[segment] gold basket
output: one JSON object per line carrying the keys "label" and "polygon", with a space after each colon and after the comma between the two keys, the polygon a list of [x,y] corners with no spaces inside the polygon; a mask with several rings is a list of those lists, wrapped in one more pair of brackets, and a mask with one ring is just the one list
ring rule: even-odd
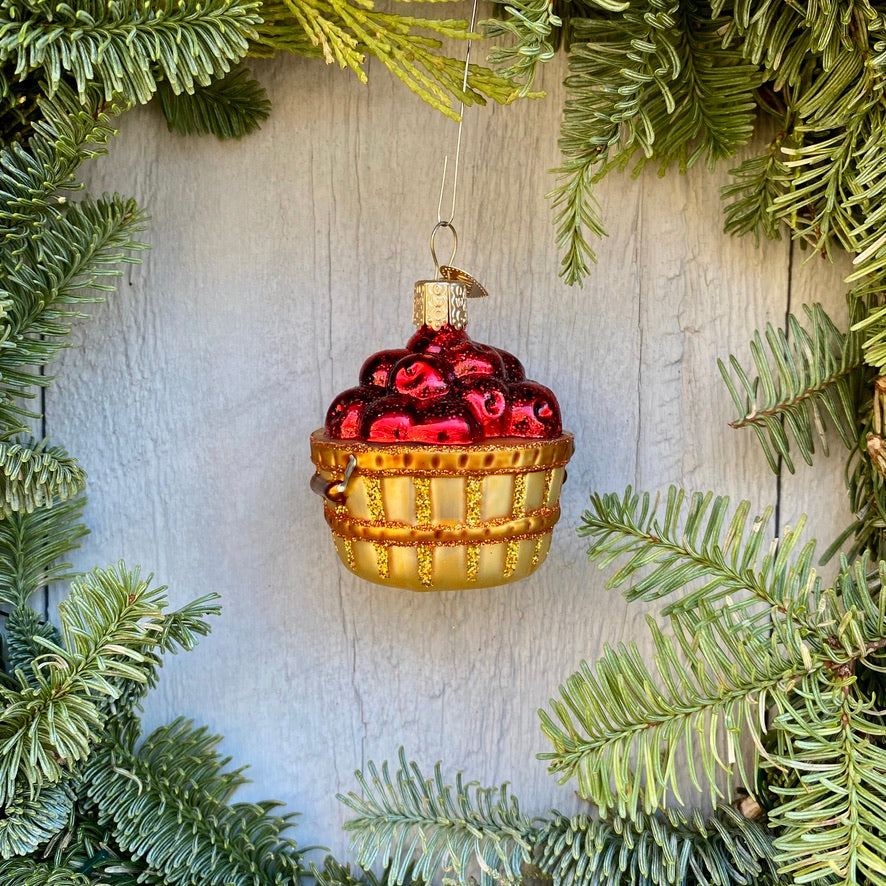
{"label": "gold basket", "polygon": [[551,440],[502,439],[469,445],[379,444],[330,439],[320,429],[311,435],[311,459],[317,469],[310,486],[324,497],[324,512],[340,559],[354,574],[375,583],[421,591],[457,590],[495,586],[521,579],[533,573],[547,555],[554,526],[560,516],[559,497],[567,463],[574,449],[571,433]]}

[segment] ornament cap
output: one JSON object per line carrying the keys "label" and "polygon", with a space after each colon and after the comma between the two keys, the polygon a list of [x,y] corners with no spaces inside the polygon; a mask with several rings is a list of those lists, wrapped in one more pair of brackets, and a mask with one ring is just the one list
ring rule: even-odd
{"label": "ornament cap", "polygon": [[418,327],[425,325],[436,331],[448,325],[458,329],[464,329],[467,324],[467,287],[462,281],[436,279],[416,281],[414,289],[413,322]]}

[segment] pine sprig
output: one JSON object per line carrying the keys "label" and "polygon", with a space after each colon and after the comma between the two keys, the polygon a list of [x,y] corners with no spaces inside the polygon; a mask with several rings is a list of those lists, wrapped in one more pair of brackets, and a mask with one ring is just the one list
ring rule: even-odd
{"label": "pine sprig", "polygon": [[27,858],[16,858],[5,861],[0,861],[0,881],[6,886],[90,886],[89,877],[69,868],[57,866],[52,864]]}
{"label": "pine sprig", "polygon": [[464,39],[471,37],[467,23],[461,20],[419,18],[375,10],[374,3],[363,0],[269,0],[262,4],[263,25],[259,26],[259,37],[252,50],[253,55],[268,55],[280,50],[305,54],[305,50],[319,52],[327,61],[349,69],[364,83],[368,79],[363,66],[367,55],[375,56],[390,72],[427,103],[444,114],[457,119],[458,114],[452,107],[452,98],[469,105],[484,104],[488,97],[503,104],[512,101],[520,92],[519,86],[510,78],[478,65],[471,65],[466,89],[462,89],[464,61],[440,54],[441,38]]}
{"label": "pine sprig", "polygon": [[593,668],[585,662],[560,688],[560,698],[551,701],[551,713],[540,711],[542,730],[554,748],[540,755],[563,782],[575,776],[581,796],[595,804],[604,816],[611,811],[633,820],[683,802],[679,790],[679,763],[685,763],[695,789],[703,791],[699,766],[712,802],[718,802],[724,795],[718,775],[738,775],[749,793],[755,792],[755,773],[746,771],[741,754],[741,738],[752,738],[759,754],[765,753],[756,735],[765,729],[766,707],[793,687],[827,679],[828,655],[807,645],[800,631],[779,631],[778,642],[770,642],[749,632],[725,611],[701,610],[698,621],[705,627],[692,633],[675,620],[676,638],[666,637],[653,619],[647,620],[656,650],[654,672],[645,665],[635,644],[605,649]]}
{"label": "pine sprig", "polygon": [[82,492],[85,484],[85,473],[72,457],[59,447],[48,446],[46,441],[39,443],[27,442],[0,442],[0,519],[15,513],[29,513],[57,502],[74,498]]}
{"label": "pine sprig", "polygon": [[224,770],[228,762],[215,749],[220,739],[180,719],[148,736],[137,751],[128,740],[106,743],[90,760],[84,775],[89,797],[98,807],[98,824],[109,828],[117,844],[134,859],[142,860],[169,883],[199,883],[203,886],[225,886],[232,883],[258,883],[281,886],[297,883],[304,869],[301,854],[294,841],[284,835],[292,825],[291,816],[274,815],[275,802],[227,804],[230,794],[244,781],[241,770]]}
{"label": "pine sprig", "polygon": [[774,722],[774,728],[789,734],[791,754],[771,764],[789,767],[799,775],[796,783],[785,787],[772,786],[781,803],[771,812],[772,824],[782,831],[775,841],[780,872],[795,882],[821,882],[825,880],[844,886],[866,883],[875,886],[886,884],[886,830],[883,825],[883,810],[886,805],[886,750],[881,746],[886,729],[881,720],[872,716],[875,701],[854,698],[847,692],[835,696],[836,704],[829,708],[816,699],[799,710],[790,708]]}
{"label": "pine sprig", "polygon": [[698,811],[688,818],[675,811],[639,817],[637,821],[618,818],[596,820],[583,815],[570,818],[554,813],[539,836],[535,857],[537,867],[552,878],[554,886],[664,886],[682,886],[689,883],[729,886],[774,885],[779,882],[773,862],[774,852],[770,836],[764,824],[746,819],[729,806],[719,806],[711,817],[704,819]]}
{"label": "pine sprig", "polygon": [[183,93],[177,94],[164,82],[159,89],[160,104],[170,130],[185,135],[202,135],[211,134],[221,139],[238,139],[257,130],[270,113],[270,102],[264,89],[249,73],[247,69],[241,67],[205,87],[198,88],[191,94]]}
{"label": "pine sprig", "polygon": [[741,502],[731,513],[729,497],[698,493],[688,496],[681,488],[669,487],[663,507],[647,493],[638,496],[629,486],[622,496],[593,494],[590,510],[584,513],[578,534],[591,538],[588,557],[602,568],[622,560],[622,564],[606,585],[611,588],[623,588],[628,601],[668,599],[662,615],[688,617],[705,605],[741,619],[744,630],[761,639],[769,635],[773,619],[790,619],[812,634],[817,628],[814,615],[820,602],[821,583],[813,567],[815,544],[811,541],[801,544],[805,517],[799,520],[795,529],[786,528],[775,544],[770,535],[771,508],[751,519],[749,502]]}
{"label": "pine sprig", "polygon": [[[103,729],[102,700],[119,698],[122,683],[146,684],[154,672],[157,660],[150,654],[161,650],[162,636],[175,643],[177,631],[164,635],[163,612],[166,601],[163,589],[152,588],[149,580],[143,580],[137,570],[128,572],[122,568],[98,570],[75,581],[67,598],[59,606],[61,645],[42,639],[44,654],[33,662],[31,680],[20,677],[18,688],[0,688],[0,805],[4,805],[21,791],[57,783],[70,773],[72,765],[87,758]],[[204,606],[204,615],[214,611],[214,607]]]}
{"label": "pine sprig", "polygon": [[571,20],[574,31],[560,144],[563,161],[557,172],[558,184],[549,195],[553,202],[558,245],[565,254],[560,273],[570,283],[579,282],[595,257],[585,235],[585,228],[599,237],[603,223],[593,211],[590,194],[593,184],[614,168],[623,168],[638,153],[641,163],[657,159],[663,168],[676,161],[683,170],[702,157],[710,164],[731,155],[751,137],[755,106],[753,92],[762,81],[757,66],[749,65],[736,49],[724,46],[722,36],[724,22],[690,3],[676,3],[671,0],[648,0],[619,14]]}
{"label": "pine sprig", "polygon": [[391,886],[400,886],[414,879],[429,881],[440,871],[459,884],[468,884],[479,871],[480,884],[519,883],[521,865],[530,860],[535,824],[520,811],[516,800],[504,785],[498,788],[482,788],[457,774],[454,786],[446,784],[439,763],[435,768],[433,777],[426,778],[416,764],[407,761],[401,748],[397,772],[393,776],[386,761],[379,770],[370,760],[364,773],[356,773],[361,792],[338,797],[357,815],[344,825],[351,833],[351,846],[361,867],[371,868],[377,859],[384,858]]}
{"label": "pine sprig", "polygon": [[0,817],[0,858],[6,859],[30,854],[43,845],[69,822],[74,809],[74,793],[65,784],[49,785],[31,794],[22,791],[5,804]]}
{"label": "pine sprig", "polygon": [[767,325],[764,337],[757,333],[750,345],[755,373],[752,379],[733,355],[729,368],[722,360],[717,363],[740,416],[731,426],[735,428],[752,427],[771,467],[777,473],[781,461],[793,473],[792,447],[810,465],[817,441],[827,454],[826,416],[847,449],[854,450],[859,444],[859,401],[871,374],[865,369],[861,349],[861,336],[856,332],[842,333],[819,304],[804,306],[805,326],[794,313],[787,316],[787,331]]}
{"label": "pine sprig", "polygon": [[16,76],[23,77],[37,70],[44,79],[50,97],[68,74],[73,78],[82,101],[94,84],[99,84],[106,102],[118,97],[128,103],[148,101],[156,91],[158,80],[164,78],[175,92],[190,92],[224,74],[245,55],[260,20],[255,0],[167,0],[159,3],[131,0],[109,3],[92,0],[71,6],[64,4],[30,4],[21,0],[5,0],[0,6],[0,61],[14,65]]}
{"label": "pine sprig", "polygon": [[80,497],[27,513],[10,514],[0,522],[0,603],[17,607],[24,607],[33,594],[51,582],[64,580],[71,565],[61,561],[65,556],[79,547],[79,541],[89,530],[80,522],[86,502],[84,497]]}

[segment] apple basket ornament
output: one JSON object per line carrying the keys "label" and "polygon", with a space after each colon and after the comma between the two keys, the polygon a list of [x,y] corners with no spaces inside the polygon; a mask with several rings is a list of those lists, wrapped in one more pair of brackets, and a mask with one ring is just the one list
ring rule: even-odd
{"label": "apple basket ornament", "polygon": [[[468,299],[487,294],[469,274],[451,266],[458,240],[453,223],[456,184],[450,218],[439,216],[430,239],[436,279],[418,281],[414,286],[413,320],[417,330],[404,347],[376,352],[365,360],[359,374],[359,384],[340,393],[329,406],[324,426],[311,435],[311,457],[316,470],[310,486],[324,498],[324,511],[339,558],[352,572],[371,582],[420,591],[443,591],[497,586],[527,577],[544,561],[559,514],[559,495],[573,447],[573,435],[563,432],[558,401],[550,389],[527,378],[522,363],[507,351],[474,341],[466,332]],[[440,267],[433,239],[444,228],[454,237],[450,264]]]}

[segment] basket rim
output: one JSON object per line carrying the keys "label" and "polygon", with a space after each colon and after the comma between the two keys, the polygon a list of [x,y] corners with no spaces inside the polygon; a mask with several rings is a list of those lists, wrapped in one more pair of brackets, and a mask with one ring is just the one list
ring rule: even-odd
{"label": "basket rim", "polygon": [[328,437],[322,428],[313,432],[310,437],[311,459],[317,469],[340,476],[352,455],[356,459],[358,471],[370,476],[402,474],[433,476],[506,473],[551,469],[566,466],[574,451],[574,436],[567,431],[552,439],[496,438],[472,444],[374,443],[356,440],[341,440]]}

